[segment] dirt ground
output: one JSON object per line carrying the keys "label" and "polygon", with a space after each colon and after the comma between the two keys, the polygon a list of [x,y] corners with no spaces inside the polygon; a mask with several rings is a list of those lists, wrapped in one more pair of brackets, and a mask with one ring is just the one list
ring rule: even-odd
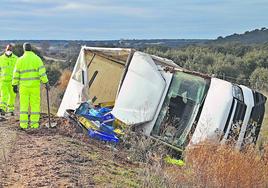
{"label": "dirt ground", "polygon": [[[190,150],[185,154],[188,160],[188,165],[182,168],[175,166],[160,164],[163,162],[159,155],[152,155],[155,151],[152,146],[161,153],[165,153],[157,143],[153,144],[149,142],[142,141],[142,137],[130,136],[135,140],[129,143],[135,143],[131,148],[136,146],[143,151],[127,149],[127,145],[121,144],[115,147],[102,142],[96,141],[89,138],[84,134],[79,132],[75,125],[65,119],[57,118],[53,118],[53,121],[58,123],[55,128],[46,128],[44,125],[48,118],[43,116],[40,129],[23,131],[19,129],[19,122],[14,118],[8,120],[0,123],[0,188],[5,187],[23,188],[50,187],[146,187],[218,187],[215,185],[221,185],[224,187],[242,187],[253,187],[251,185],[257,185],[257,187],[267,187],[267,164],[268,159],[265,153],[261,154],[255,150],[250,150],[244,153],[233,150],[231,146],[227,147],[216,146],[215,144],[209,145],[203,145],[203,149],[198,149]],[[137,162],[139,157],[145,158],[144,154],[151,154],[151,156],[148,162]],[[237,177],[244,181],[237,181]]]}
{"label": "dirt ground", "polygon": [[18,120],[12,118],[8,120],[0,123],[0,188],[3,187],[139,187],[142,182],[140,175],[141,169],[140,165],[130,161],[124,152],[100,142],[89,139],[84,135],[76,131],[75,127],[68,121],[61,119],[53,119],[58,122],[58,127],[49,129],[44,126],[37,130],[30,130],[24,131],[19,129]]}

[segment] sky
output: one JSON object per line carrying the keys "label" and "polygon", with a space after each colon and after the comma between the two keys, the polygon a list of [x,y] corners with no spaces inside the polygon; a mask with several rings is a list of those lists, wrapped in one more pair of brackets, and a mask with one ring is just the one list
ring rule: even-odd
{"label": "sky", "polygon": [[220,36],[226,36],[235,33],[243,33],[246,31],[268,26],[268,0],[0,0],[0,40],[50,40],[54,39],[59,40],[90,40],[135,39],[214,39]]}

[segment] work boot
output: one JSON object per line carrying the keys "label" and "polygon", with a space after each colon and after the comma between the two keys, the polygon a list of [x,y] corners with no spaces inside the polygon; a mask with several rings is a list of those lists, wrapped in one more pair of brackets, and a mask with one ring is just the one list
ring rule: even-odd
{"label": "work boot", "polygon": [[23,129],[27,129],[28,127],[28,121],[27,124],[25,120],[25,122],[20,121],[20,128]]}
{"label": "work boot", "polygon": [[35,124],[30,125],[31,129],[38,129],[39,127],[39,123],[35,123]]}
{"label": "work boot", "polygon": [[7,115],[5,116],[9,116],[8,117],[14,116],[14,112],[9,112],[5,114]]}
{"label": "work boot", "polygon": [[5,116],[5,111],[1,109],[0,110],[0,114],[1,116]]}
{"label": "work boot", "polygon": [[23,128],[20,126],[19,125],[18,130],[22,131],[26,131],[27,129],[28,128]]}

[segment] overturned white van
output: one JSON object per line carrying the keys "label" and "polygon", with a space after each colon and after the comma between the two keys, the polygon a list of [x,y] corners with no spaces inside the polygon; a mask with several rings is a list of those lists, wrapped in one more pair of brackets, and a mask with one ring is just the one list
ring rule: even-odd
{"label": "overturned white van", "polygon": [[206,139],[215,138],[222,140],[232,140],[235,144],[237,148],[241,148],[244,144],[256,143],[264,116],[266,97],[260,93],[252,90],[245,86],[238,85],[216,78],[183,69],[170,60],[130,49],[85,47],[83,46],[81,51],[58,112],[58,116],[63,116],[67,109],[76,109],[81,102],[90,99],[94,100],[94,104],[109,102],[115,102],[112,113],[117,119],[128,125],[133,125],[146,135],[162,141],[171,146],[182,149],[191,144],[195,144]]}

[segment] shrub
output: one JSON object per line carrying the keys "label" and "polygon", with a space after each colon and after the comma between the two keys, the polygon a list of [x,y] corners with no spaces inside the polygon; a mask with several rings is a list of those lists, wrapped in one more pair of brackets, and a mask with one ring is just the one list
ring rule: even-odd
{"label": "shrub", "polygon": [[65,90],[66,89],[70,79],[72,72],[70,70],[66,69],[65,69],[61,75],[60,79],[59,80],[59,86],[58,86],[61,90]]}
{"label": "shrub", "polygon": [[268,78],[268,69],[266,68],[256,68],[258,69],[254,69],[256,70],[251,74],[250,79],[251,86],[255,88],[256,89],[263,89],[267,91],[268,91],[268,86],[267,82]]}
{"label": "shrub", "polygon": [[52,85],[52,86],[56,84],[58,81],[60,77],[61,73],[58,69],[54,68],[49,66],[47,69],[47,74],[49,81],[50,85]]}
{"label": "shrub", "polygon": [[228,145],[222,145],[209,142],[206,142],[187,149],[184,154],[185,156],[186,166],[182,168],[175,167],[169,168],[167,172],[172,176],[177,178],[175,184],[182,186],[207,187],[267,187],[268,183],[268,146],[266,146],[262,153],[259,152],[251,146],[241,152]]}

